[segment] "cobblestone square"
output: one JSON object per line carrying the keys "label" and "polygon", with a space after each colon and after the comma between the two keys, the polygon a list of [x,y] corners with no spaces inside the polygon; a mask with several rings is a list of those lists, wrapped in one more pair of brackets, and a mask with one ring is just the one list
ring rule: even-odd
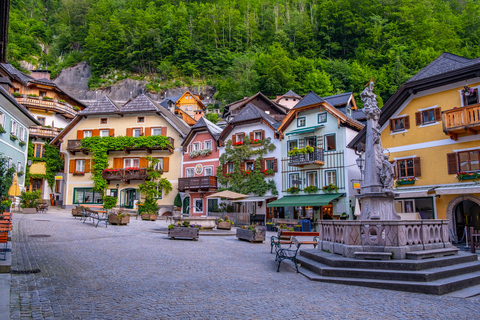
{"label": "cobblestone square", "polygon": [[280,319],[472,319],[480,312],[480,297],[465,299],[442,296],[436,296],[314,282],[297,273],[289,261],[283,263],[279,273],[276,272],[276,264],[268,240],[260,245],[237,240],[235,236],[200,236],[199,241],[171,240],[158,231],[167,227],[166,221],[151,222],[132,219],[128,226],[93,226],[90,222],[83,223],[71,216],[69,211],[52,209],[46,214],[24,215],[16,212],[13,216],[13,241],[10,319]]}

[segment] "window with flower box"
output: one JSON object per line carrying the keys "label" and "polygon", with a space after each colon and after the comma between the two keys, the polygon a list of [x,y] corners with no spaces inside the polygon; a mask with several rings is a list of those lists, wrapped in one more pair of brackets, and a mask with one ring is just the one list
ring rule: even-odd
{"label": "window with flower box", "polygon": [[140,166],[140,158],[125,158],[124,161],[124,168],[130,168],[134,167],[135,168],[139,168]]}
{"label": "window with flower box", "polygon": [[243,145],[244,143],[244,141],[245,133],[239,133],[232,135],[232,145],[234,146]]}
{"label": "window with flower box", "polygon": [[307,182],[307,186],[314,186],[318,187],[317,171],[312,171],[311,172],[307,172],[306,175]]}
{"label": "window with flower box", "polygon": [[331,184],[333,185],[337,185],[336,170],[329,170],[325,171],[325,185],[327,186]]}
{"label": "window with flower box", "polygon": [[396,160],[396,175],[398,178],[419,177],[421,176],[421,174],[420,157],[413,157],[415,158],[410,158],[400,159]]}

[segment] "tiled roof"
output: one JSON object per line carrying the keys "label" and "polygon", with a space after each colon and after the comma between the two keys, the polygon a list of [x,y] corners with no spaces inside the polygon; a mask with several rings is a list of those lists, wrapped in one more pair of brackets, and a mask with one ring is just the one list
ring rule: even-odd
{"label": "tiled roof", "polygon": [[11,87],[13,87],[13,85],[9,78],[7,77],[0,77],[0,84],[7,84]]}
{"label": "tiled roof", "polygon": [[324,102],[324,100],[312,91],[310,91],[307,95],[303,97],[303,98],[300,102],[295,105],[293,109],[295,109],[310,105],[317,103]]}
{"label": "tiled roof", "polygon": [[192,127],[192,129],[201,128],[206,128],[214,138],[217,141],[223,129],[219,127],[207,119],[203,117],[201,117]]}
{"label": "tiled roof", "polygon": [[159,109],[153,101],[149,99],[146,95],[142,94],[141,94],[129,101],[119,109],[122,113],[124,112],[128,113],[132,112],[151,111],[159,111]]}
{"label": "tiled roof", "polygon": [[237,114],[233,120],[228,123],[235,124],[237,124],[246,121],[250,120],[263,118],[266,121],[271,125],[273,126],[277,121],[260,109],[251,103],[249,103]]}
{"label": "tiled roof", "polygon": [[1,66],[8,72],[13,75],[18,77],[20,81],[24,82],[24,83],[35,80],[34,78],[18,70],[10,64],[6,63],[1,63]]}
{"label": "tiled roof", "polygon": [[462,57],[449,53],[443,53],[437,58],[420,71],[414,76],[406,82],[410,82],[431,77],[437,75],[476,64],[480,62],[480,58],[473,59],[469,59]]}
{"label": "tiled roof", "polygon": [[78,113],[80,114],[78,115],[99,114],[104,114],[118,112],[119,108],[106,96],[102,96],[100,99],[94,102],[86,108]]}
{"label": "tiled roof", "polygon": [[349,102],[352,95],[352,92],[346,92],[348,93],[344,93],[326,97],[323,98],[326,102],[335,107],[340,106],[346,105]]}

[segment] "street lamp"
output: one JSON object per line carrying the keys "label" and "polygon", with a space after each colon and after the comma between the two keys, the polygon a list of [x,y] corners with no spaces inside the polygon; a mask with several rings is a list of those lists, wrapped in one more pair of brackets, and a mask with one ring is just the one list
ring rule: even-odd
{"label": "street lamp", "polygon": [[360,154],[359,156],[356,160],[356,163],[360,170],[362,172],[364,161],[364,160],[361,156]]}

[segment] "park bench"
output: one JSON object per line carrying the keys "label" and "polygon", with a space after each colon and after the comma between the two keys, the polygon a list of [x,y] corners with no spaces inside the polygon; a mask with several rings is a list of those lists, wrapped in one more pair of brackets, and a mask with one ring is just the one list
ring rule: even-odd
{"label": "park bench", "polygon": [[84,208],[82,212],[82,215],[83,223],[85,223],[87,219],[91,219],[94,224],[95,224],[95,220],[97,221],[96,226],[97,228],[98,224],[102,221],[104,221],[107,228],[108,222],[108,216],[105,211],[95,211],[88,208]]}
{"label": "park bench", "polygon": [[292,248],[290,244],[289,248],[285,247],[282,248],[280,244],[277,245],[276,254],[276,261],[278,261],[278,265],[277,272],[279,272],[281,262],[284,260],[290,260],[294,263],[297,273],[299,272],[296,258],[302,243],[298,241],[298,239],[294,236],[292,236],[291,241],[295,246],[295,248]]}
{"label": "park bench", "polygon": [[271,236],[271,253],[273,252],[273,248],[281,245],[282,244],[287,244],[292,245],[291,237],[295,236],[296,237],[308,237],[312,236],[313,237],[312,241],[299,240],[299,242],[305,245],[313,245],[315,249],[318,244],[318,240],[319,232],[313,232],[293,231],[279,230],[277,236]]}

